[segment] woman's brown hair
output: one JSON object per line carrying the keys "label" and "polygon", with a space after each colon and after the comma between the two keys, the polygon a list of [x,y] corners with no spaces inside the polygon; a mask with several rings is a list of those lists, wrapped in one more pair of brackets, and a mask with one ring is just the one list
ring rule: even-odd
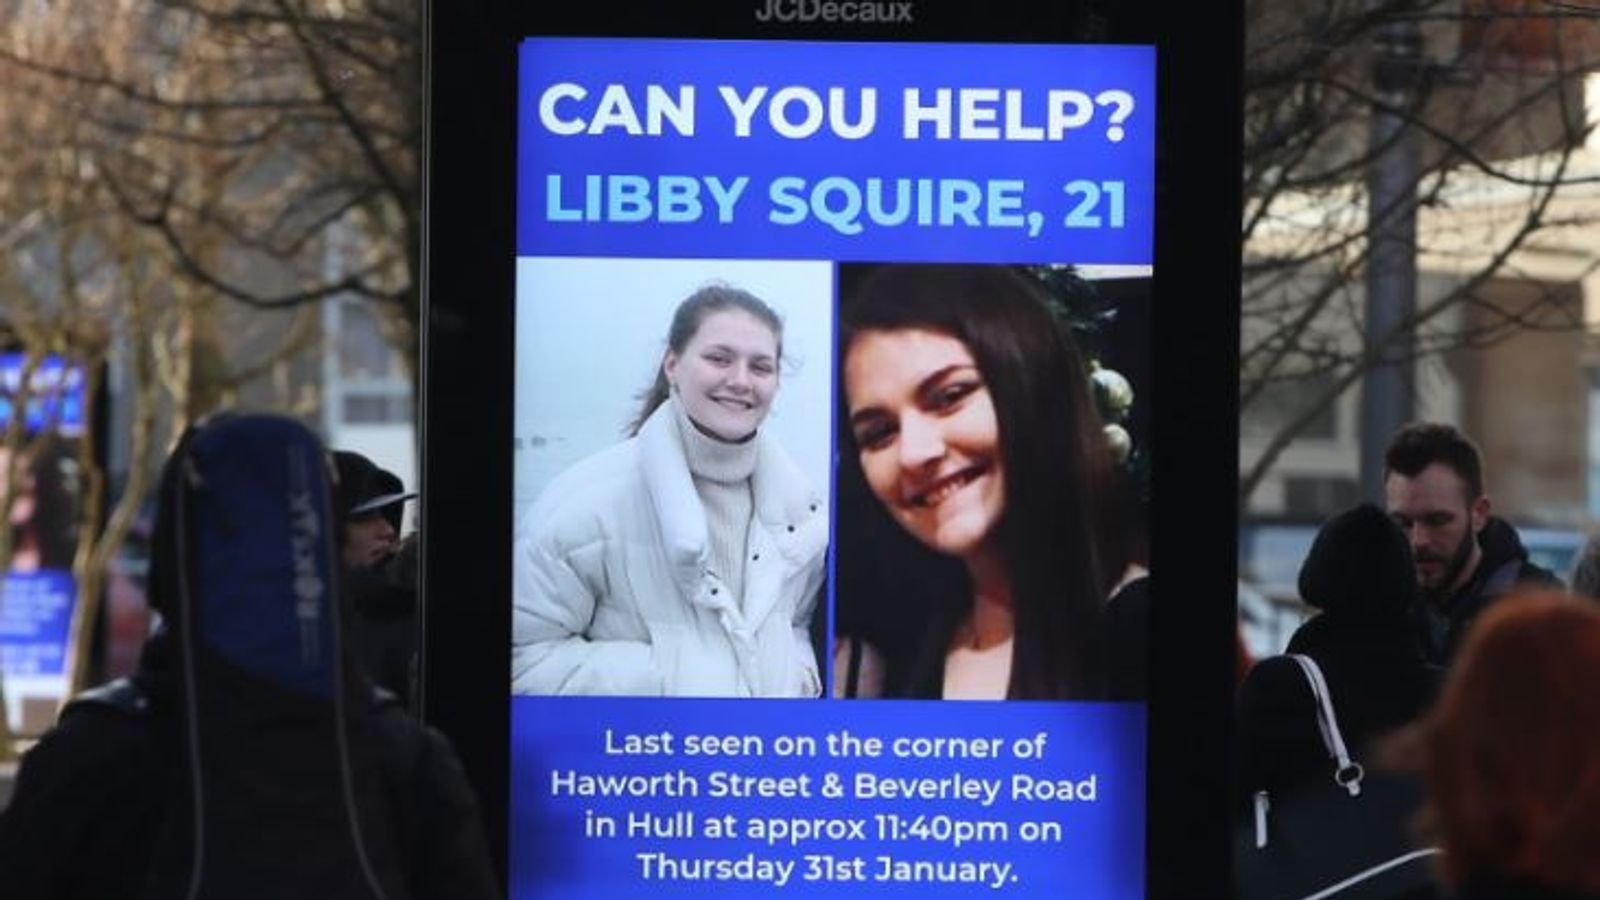
{"label": "woman's brown hair", "polygon": [[1428,792],[1431,824],[1443,844],[1442,870],[1447,882],[1530,882],[1556,889],[1600,893],[1600,611],[1561,592],[1544,591],[1498,600],[1476,623],[1435,707],[1419,730],[1419,746]]}

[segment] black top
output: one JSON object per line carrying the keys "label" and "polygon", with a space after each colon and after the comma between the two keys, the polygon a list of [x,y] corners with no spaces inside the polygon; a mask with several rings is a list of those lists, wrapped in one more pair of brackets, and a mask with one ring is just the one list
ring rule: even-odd
{"label": "black top", "polygon": [[[11,803],[0,816],[0,871],[7,897],[44,897],[74,900],[179,896],[192,868],[190,795],[170,643],[159,634],[150,642],[136,679],[67,706],[60,722],[22,759]],[[390,696],[373,693],[357,736],[365,780],[355,795],[367,826],[378,825],[389,837],[373,856],[374,866],[397,879],[396,894],[414,899],[498,896],[473,794],[451,748],[441,735],[416,723]],[[207,830],[208,884],[235,883],[247,868],[238,858],[252,857],[278,874],[247,887],[235,884],[221,893],[235,897],[300,895],[285,887],[313,885],[319,897],[366,896],[364,886],[345,883],[335,876],[349,868],[339,854],[349,837],[342,827],[333,828],[324,805],[284,824],[304,833],[304,852],[279,857],[266,836],[244,847],[222,839],[227,829]],[[302,779],[260,785],[274,794],[307,795]],[[220,809],[220,794],[207,798],[211,817],[249,816],[250,808]],[[328,767],[320,756],[303,771],[321,777]]]}
{"label": "black top", "polygon": [[[1380,510],[1365,504],[1331,519],[1319,533],[1299,576],[1302,594],[1325,611],[1300,626],[1291,639],[1286,651],[1311,657],[1323,671],[1344,741],[1357,761],[1370,766],[1376,753],[1374,741],[1419,717],[1431,704],[1441,685],[1443,670],[1427,661],[1407,609],[1415,596],[1415,577],[1404,535]],[[1252,669],[1239,693],[1234,765],[1237,789],[1246,797],[1257,789],[1278,789],[1325,770],[1329,763],[1318,727],[1314,700],[1303,674],[1293,661],[1280,657],[1263,660]]]}
{"label": "black top", "polygon": [[1553,573],[1530,562],[1527,551],[1514,528],[1502,519],[1491,516],[1477,538],[1482,551],[1481,560],[1471,579],[1443,605],[1424,601],[1420,606],[1422,610],[1422,630],[1430,661],[1442,665],[1452,660],[1473,621],[1495,600],[1520,585],[1536,585],[1560,589],[1562,583]]}

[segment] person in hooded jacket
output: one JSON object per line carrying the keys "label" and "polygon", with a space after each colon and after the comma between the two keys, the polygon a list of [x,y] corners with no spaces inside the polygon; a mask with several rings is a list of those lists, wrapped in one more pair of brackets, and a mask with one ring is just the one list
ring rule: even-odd
{"label": "person in hooded jacket", "polygon": [[[146,642],[136,674],[81,694],[22,760],[10,804],[0,815],[0,889],[6,898],[66,900],[227,896],[234,899],[294,896],[423,900],[427,898],[492,898],[500,895],[471,788],[447,739],[417,722],[361,676],[349,643],[333,664],[341,673],[337,698],[294,694],[220,658],[211,649],[212,626],[197,634],[188,592],[198,573],[196,540],[232,541],[245,533],[185,526],[204,478],[185,453],[210,421],[191,426],[163,468],[154,527],[149,597],[163,622]],[[223,604],[248,610],[252,601],[241,593]],[[344,722],[340,754],[331,751],[339,721]]]}
{"label": "person in hooded jacket", "polygon": [[[1366,779],[1380,777],[1373,769],[1379,755],[1378,739],[1418,719],[1431,705],[1443,680],[1443,669],[1428,662],[1413,622],[1417,590],[1407,538],[1381,509],[1366,503],[1333,517],[1319,531],[1298,576],[1302,600],[1321,611],[1293,633],[1286,652],[1310,657],[1322,671],[1340,732],[1353,760],[1367,766]],[[1249,823],[1254,816],[1289,814],[1290,807],[1273,808],[1315,789],[1339,791],[1330,779],[1334,765],[1320,730],[1316,704],[1305,674],[1290,656],[1273,656],[1259,661],[1246,676],[1237,701],[1234,760],[1239,822]],[[1383,773],[1400,787],[1385,791],[1384,799],[1366,804],[1363,815],[1373,819],[1371,831],[1403,837],[1422,792],[1418,778]],[[1369,896],[1427,900],[1438,895],[1426,876],[1404,875],[1403,884],[1397,870],[1394,885],[1368,884]],[[1345,846],[1345,833],[1295,834],[1295,838],[1333,847]],[[1356,874],[1357,870],[1333,873],[1335,879]]]}
{"label": "person in hooded jacket", "polygon": [[[1407,539],[1382,510],[1365,503],[1330,519],[1320,530],[1299,573],[1298,585],[1303,601],[1321,612],[1300,626],[1291,638],[1286,652],[1310,656],[1323,671],[1346,743],[1358,758],[1374,739],[1416,720],[1430,706],[1442,683],[1443,669],[1428,662],[1411,622],[1417,593]],[[1258,662],[1246,678],[1238,700],[1237,729],[1241,788],[1281,786],[1324,773],[1329,765],[1303,677],[1295,664],[1280,656]]]}

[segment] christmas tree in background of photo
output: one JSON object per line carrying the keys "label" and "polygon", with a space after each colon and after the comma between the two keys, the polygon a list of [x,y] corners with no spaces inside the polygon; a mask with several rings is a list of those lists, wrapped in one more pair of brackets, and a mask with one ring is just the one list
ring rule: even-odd
{"label": "christmas tree in background of photo", "polygon": [[1101,295],[1092,282],[1080,275],[1076,267],[1069,265],[1025,266],[1024,271],[1042,286],[1058,323],[1078,346],[1085,360],[1097,410],[1103,423],[1108,447],[1130,499],[1142,507],[1148,500],[1149,474],[1149,453],[1144,441],[1136,441],[1130,431],[1135,393],[1131,381],[1107,363],[1109,333],[1116,323],[1118,309]]}

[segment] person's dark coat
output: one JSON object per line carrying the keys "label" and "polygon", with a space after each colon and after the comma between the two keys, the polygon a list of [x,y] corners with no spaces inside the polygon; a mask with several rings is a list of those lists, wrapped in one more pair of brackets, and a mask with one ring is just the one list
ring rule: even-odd
{"label": "person's dark coat", "polygon": [[[1312,658],[1324,672],[1344,740],[1358,760],[1370,751],[1373,740],[1417,719],[1432,703],[1442,681],[1442,670],[1428,662],[1412,625],[1411,610],[1418,598],[1410,549],[1403,532],[1378,508],[1363,504],[1330,520],[1318,533],[1298,578],[1302,599],[1321,612],[1297,629],[1286,649]],[[1308,777],[1326,776],[1330,765],[1316,722],[1315,705],[1301,671],[1291,659],[1273,656],[1258,663],[1245,679],[1238,702],[1236,776],[1246,797],[1256,789],[1275,789]]]}
{"label": "person's dark coat", "polygon": [[1503,519],[1491,516],[1477,537],[1483,556],[1469,581],[1442,605],[1430,603],[1420,603],[1422,629],[1430,660],[1443,666],[1449,663],[1473,622],[1492,603],[1518,586],[1531,585],[1561,588],[1560,579],[1551,572],[1531,562],[1527,551],[1515,529]]}
{"label": "person's dark coat", "polygon": [[[367,898],[378,883],[392,900],[493,897],[499,894],[471,789],[446,739],[414,721],[389,694],[376,690],[358,671],[347,635],[347,611],[322,592],[323,608],[336,611],[331,634],[339,651],[331,667],[342,675],[324,689],[297,690],[214,650],[187,586],[198,569],[200,541],[249,540],[245,533],[192,529],[193,511],[227,508],[192,499],[190,489],[208,483],[189,468],[190,430],[163,472],[152,546],[151,601],[166,623],[147,643],[136,676],[81,695],[22,761],[11,803],[0,817],[0,889],[7,898],[128,898],[154,900],[180,896],[199,871],[203,896]],[[260,579],[228,601],[242,611],[275,599]],[[226,431],[236,443],[210,444],[211,460],[226,459],[250,430]]]}
{"label": "person's dark coat", "polygon": [[346,575],[346,593],[353,612],[357,652],[367,675],[377,685],[393,694],[408,708],[413,706],[417,692],[416,661],[418,619],[418,542],[414,534],[401,542],[395,553],[368,566],[360,567]]}
{"label": "person's dark coat", "polygon": [[[63,900],[164,897],[173,874],[187,872],[188,858],[175,858],[189,841],[171,835],[187,833],[188,776],[183,768],[173,644],[164,630],[148,643],[131,690],[107,691],[69,705],[57,726],[25,755],[9,806],[0,815],[0,884],[6,897]],[[411,898],[494,897],[498,893],[484,844],[477,803],[452,749],[441,735],[418,725],[391,696],[372,694],[370,724],[387,820],[397,837],[395,856]]]}
{"label": "person's dark coat", "polygon": [[1152,591],[1150,575],[1145,574],[1130,580],[1113,593],[1106,606],[1105,619],[1107,642],[1107,699],[1123,701],[1145,701],[1149,698]]}
{"label": "person's dark coat", "polygon": [[[142,710],[112,703],[91,703],[70,705],[59,721],[22,759],[10,803],[0,815],[0,881],[7,897],[67,899],[141,897],[157,843],[168,828],[168,799],[186,790],[179,766],[170,764],[181,752],[172,705],[159,701]],[[150,678],[147,663],[140,678]]]}
{"label": "person's dark coat", "polygon": [[[1293,896],[1302,896],[1359,873],[1379,860],[1400,860],[1415,846],[1407,827],[1423,796],[1417,776],[1384,771],[1375,745],[1385,734],[1420,717],[1437,694],[1443,672],[1427,663],[1410,614],[1418,593],[1409,543],[1397,526],[1376,506],[1363,505],[1334,517],[1320,529],[1299,575],[1301,598],[1322,611],[1294,632],[1287,651],[1310,657],[1323,673],[1341,735],[1352,759],[1366,769],[1359,815],[1352,817],[1346,794],[1333,783],[1335,763],[1323,742],[1314,695],[1298,663],[1285,655],[1262,659],[1247,675],[1239,695],[1234,763],[1237,819],[1235,866],[1245,866],[1240,877],[1270,878],[1271,867],[1251,874],[1248,835],[1261,814],[1272,818],[1268,831],[1295,823],[1289,841],[1277,843],[1299,864],[1316,866],[1315,871],[1294,871]],[[1433,900],[1440,895],[1425,870],[1400,865],[1363,882],[1361,896],[1394,900]],[[1272,896],[1270,883],[1252,883],[1250,896]],[[1259,793],[1267,801],[1258,808],[1251,802]]]}

